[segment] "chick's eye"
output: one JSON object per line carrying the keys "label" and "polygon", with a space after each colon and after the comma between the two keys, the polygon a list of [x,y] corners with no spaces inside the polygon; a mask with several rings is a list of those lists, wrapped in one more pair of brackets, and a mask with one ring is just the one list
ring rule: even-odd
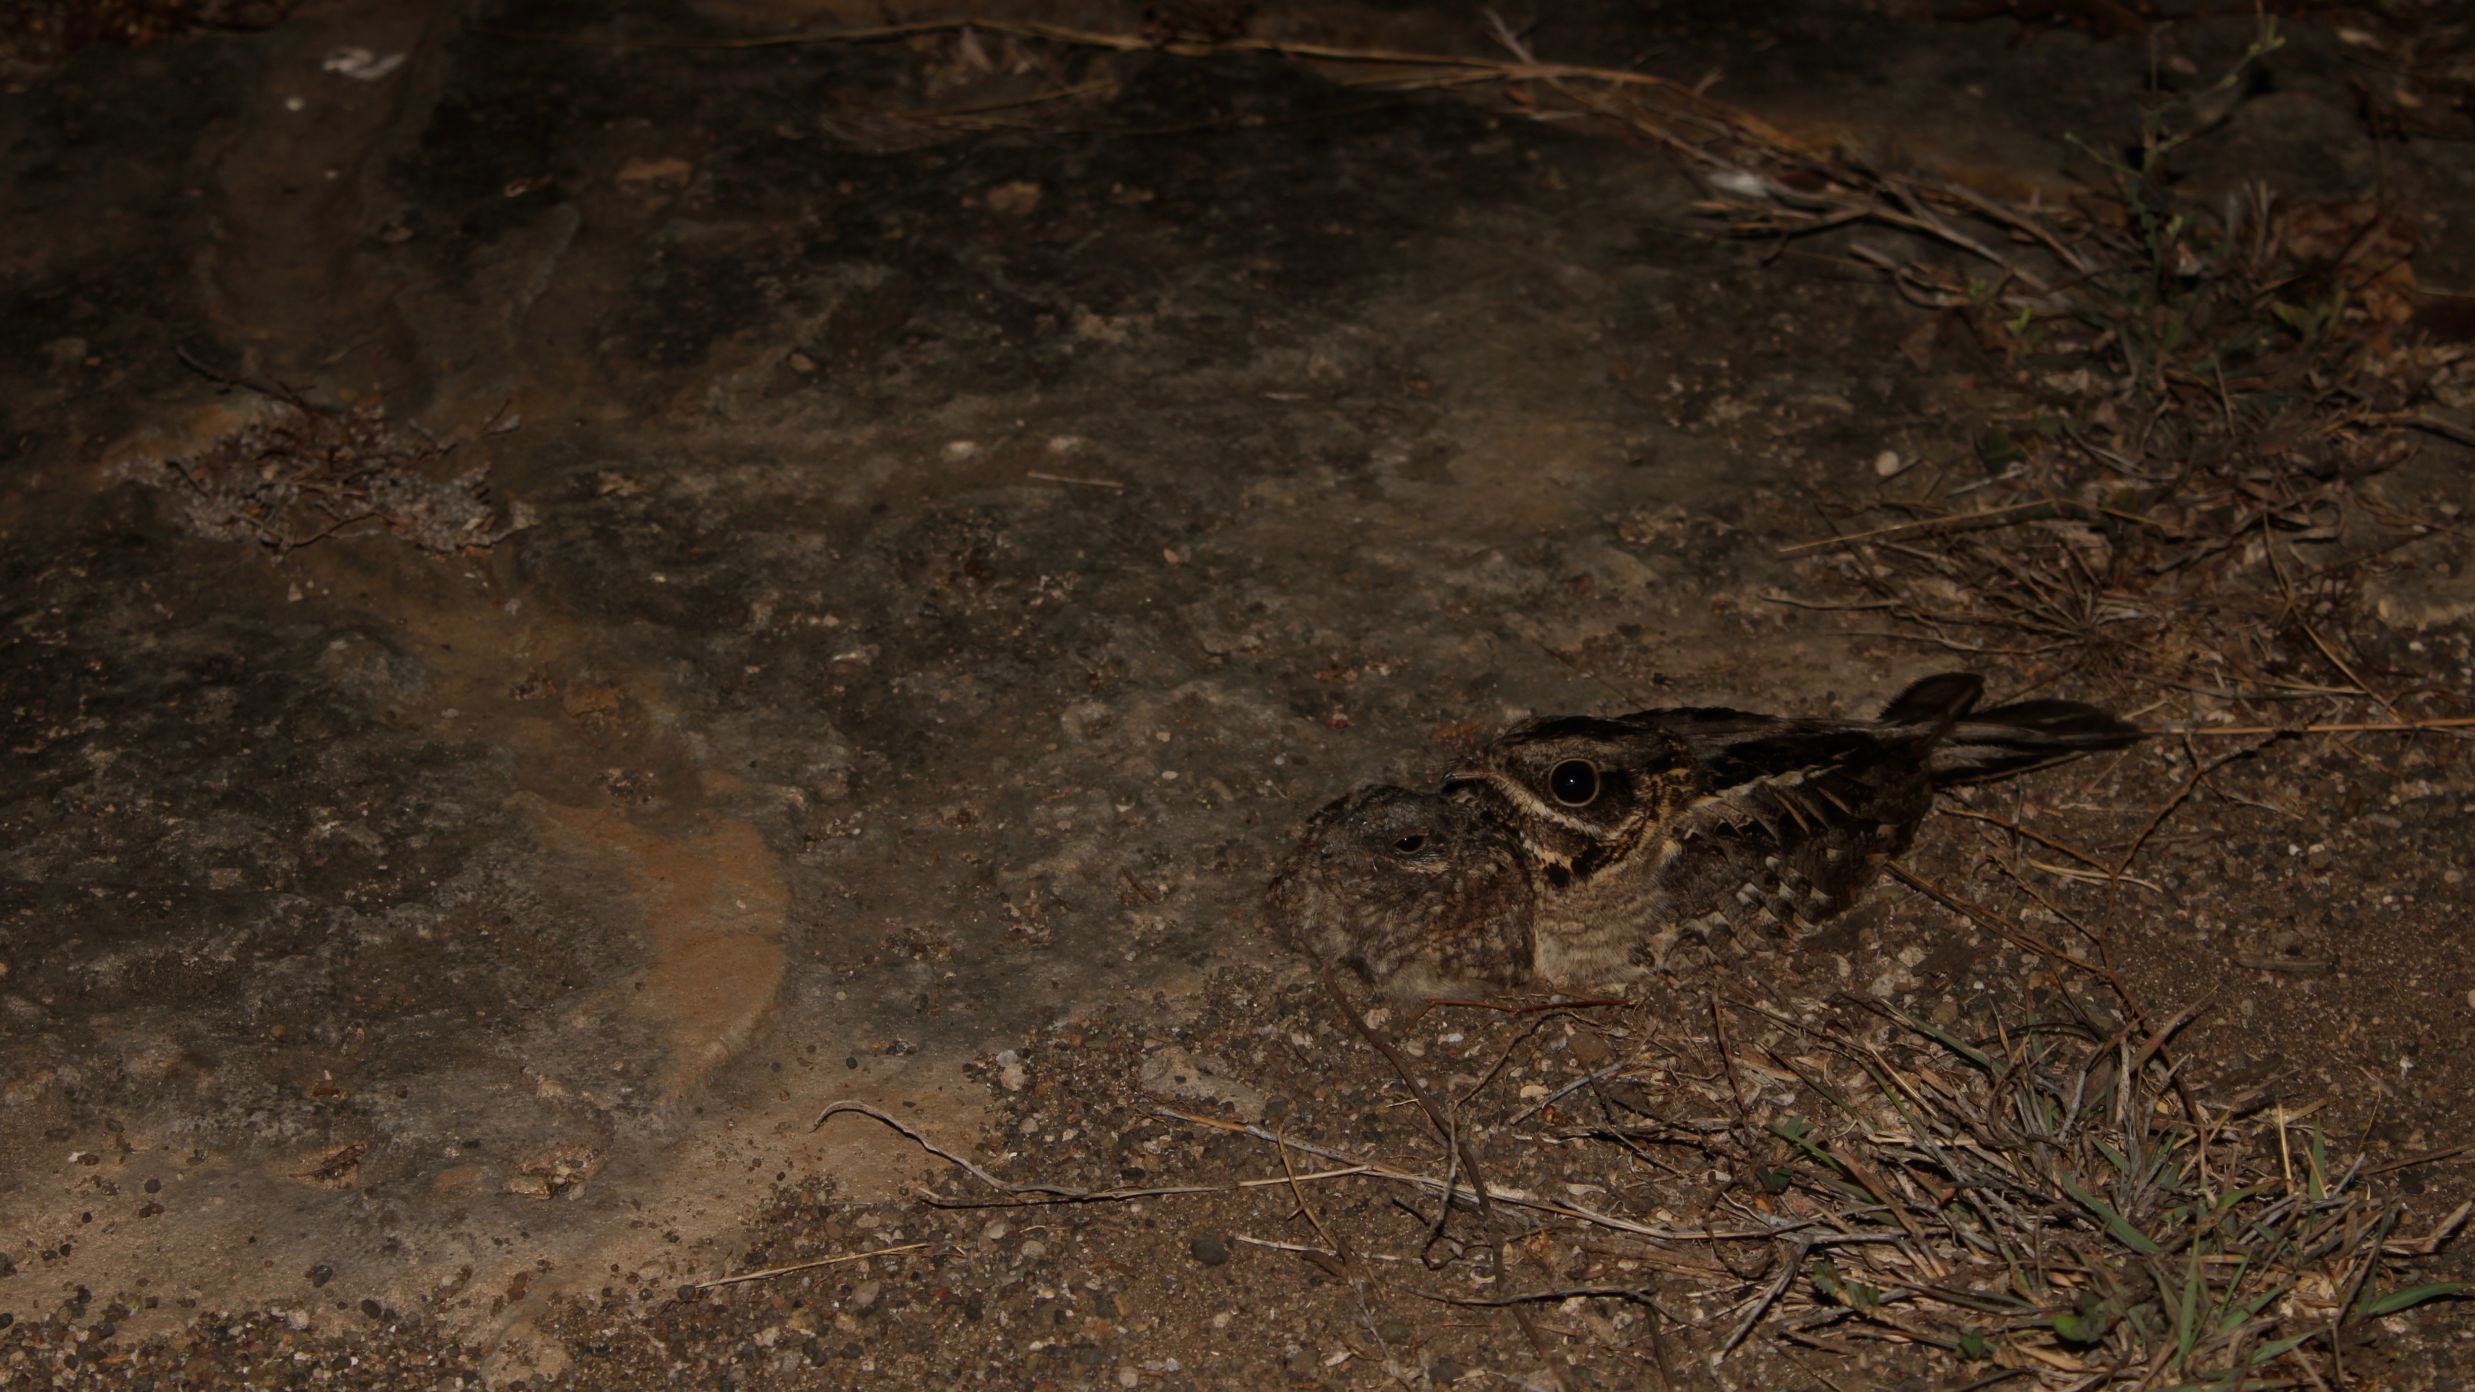
{"label": "chick's eye", "polygon": [[1549,790],[1559,803],[1576,807],[1586,805],[1596,797],[1600,788],[1599,776],[1593,765],[1585,760],[1574,759],[1558,763],[1549,774]]}
{"label": "chick's eye", "polygon": [[1414,854],[1424,848],[1428,838],[1424,832],[1412,832],[1399,837],[1395,844],[1395,850],[1404,855]]}

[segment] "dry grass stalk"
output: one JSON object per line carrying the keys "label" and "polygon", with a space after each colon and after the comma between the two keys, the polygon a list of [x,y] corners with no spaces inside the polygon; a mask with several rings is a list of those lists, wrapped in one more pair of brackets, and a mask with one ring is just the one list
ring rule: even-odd
{"label": "dry grass stalk", "polygon": [[[1885,1009],[1897,1029],[1874,1036],[1796,1021],[1750,1002],[1725,1003],[1757,1030],[1747,1039],[1722,1026],[1659,1066],[1622,1069],[1655,1103],[1597,1107],[1599,1120],[1576,1122],[1568,1102],[1546,1103],[1549,1129],[1524,1135],[1507,1122],[1459,1117],[1455,1134],[1490,1158],[1555,1175],[1676,1205],[1681,1195],[1645,1164],[1654,1150],[1683,1156],[1683,1173],[1725,1173],[1699,1224],[1672,1224],[1546,1198],[1534,1187],[1495,1186],[1494,1199],[1519,1206],[1568,1246],[1594,1232],[1626,1240],[1627,1269],[1666,1272],[1665,1284],[1609,1270],[1545,1289],[1426,1297],[1489,1306],[1596,1300],[1690,1305],[1703,1311],[1688,1340],[1721,1355],[1756,1340],[1844,1351],[1893,1344],[1964,1380],[2002,1369],[2036,1386],[2088,1388],[2183,1382],[2243,1389],[2342,1376],[2337,1364],[2373,1323],[2462,1287],[2400,1284],[2385,1272],[2438,1249],[2466,1219],[2465,1205],[2412,1240],[2399,1237],[2401,1212],[2364,1192],[2362,1162],[2338,1166],[2322,1137],[2284,1113],[2184,1102],[2161,1046],[2189,1013],[2152,1030],[2122,1026],[2094,1005],[2075,1003],[2075,1019],[1991,1023],[1974,1039]],[[1460,1184],[1283,1135],[1278,1143],[1348,1163],[1360,1177],[1461,1196]],[[1728,1243],[1759,1260],[1709,1261],[1712,1243]],[[1270,1139],[1265,1129],[1189,1119]]]}
{"label": "dry grass stalk", "polygon": [[[2377,1166],[2337,1156],[2303,1110],[2189,1096],[2165,1047],[2192,1011],[2154,1023],[2051,988],[2037,1013],[1939,1025],[1879,1004],[1822,1018],[1748,1000],[1714,999],[1704,1033],[1685,1036],[1672,1010],[1590,1011],[1588,1030],[1614,1057],[1560,1089],[1491,1087],[1495,1079],[1576,1066],[1550,1029],[1487,1012],[1451,1054],[1393,1055],[1403,1083],[1442,1112],[1443,1147],[1394,1133],[1423,1158],[1389,1159],[1380,1140],[1342,1146],[1286,1129],[1159,1108],[1154,1114],[1261,1143],[1274,1173],[1223,1183],[1098,1190],[1004,1180],[872,1107],[837,1104],[898,1130],[997,1191],[989,1202],[1066,1204],[1247,1190],[1280,1192],[1290,1232],[1239,1237],[1346,1280],[1365,1309],[1390,1299],[1521,1313],[1524,1338],[1549,1370],[1568,1360],[1667,1369],[1687,1359],[1786,1357],[1799,1348],[1853,1355],[1941,1386],[2005,1378],[2013,1385],[2084,1389],[2180,1385],[2237,1389],[2346,1384],[2345,1361],[2399,1316],[2465,1287],[2413,1278],[2463,1227],[2470,1205],[2418,1222],[2370,1190],[2372,1176],[2449,1157],[2450,1148]],[[1413,1076],[1416,1067],[1474,1071],[1478,1084],[1449,1093]],[[1361,1185],[1406,1193],[1410,1202],[1348,1205],[1333,1191]]]}

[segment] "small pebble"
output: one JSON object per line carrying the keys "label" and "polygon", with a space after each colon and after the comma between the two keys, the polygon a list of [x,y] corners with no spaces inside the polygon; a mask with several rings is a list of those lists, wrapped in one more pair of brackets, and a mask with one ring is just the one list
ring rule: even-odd
{"label": "small pebble", "polygon": [[1197,1235],[1189,1241],[1189,1252],[1194,1259],[1207,1266],[1217,1267],[1227,1262],[1231,1253],[1227,1244],[1220,1236],[1206,1233]]}

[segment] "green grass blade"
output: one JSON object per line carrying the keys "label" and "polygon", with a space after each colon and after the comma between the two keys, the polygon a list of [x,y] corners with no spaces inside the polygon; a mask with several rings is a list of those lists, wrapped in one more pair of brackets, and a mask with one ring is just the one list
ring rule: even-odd
{"label": "green grass blade", "polygon": [[2252,1352],[2247,1359],[2247,1366],[2257,1367],[2281,1356],[2322,1333],[2321,1329],[2311,1329],[2304,1332],[2273,1341]]}
{"label": "green grass blade", "polygon": [[1969,1045],[1950,1032],[1892,1006],[1885,1005],[1885,1009],[1893,1018],[1906,1027],[1933,1040],[1990,1075],[1998,1071],[1998,1065],[1990,1055]]}
{"label": "green grass blade", "polygon": [[1809,1139],[1810,1126],[1800,1118],[1790,1118],[1767,1128],[1772,1134],[1790,1142],[1834,1172],[1850,1179],[1855,1176],[1845,1163]]}
{"label": "green grass blade", "polygon": [[2432,1299],[2459,1295],[2475,1288],[2475,1284],[2462,1281],[2446,1281],[2416,1285],[2359,1301],[2358,1312],[2362,1315],[2375,1318],[2399,1312]]}
{"label": "green grass blade", "polygon": [[2279,1282],[2268,1287],[2249,1300],[2229,1307],[2219,1321],[2219,1334],[2229,1335],[2258,1315],[2259,1311],[2290,1288],[2292,1282]]}
{"label": "green grass blade", "polygon": [[2114,1207],[2078,1186],[2066,1182],[2064,1187],[2080,1203],[2102,1218],[2108,1231],[2119,1241],[2142,1255],[2158,1255],[2163,1249],[2136,1228]]}
{"label": "green grass blade", "polygon": [[2173,1366],[2178,1369],[2188,1360],[2198,1340],[2200,1329],[2198,1306],[2203,1280],[2200,1267],[2199,1253],[2195,1250],[2188,1256],[2186,1280],[2181,1290],[2176,1315],[2177,1338]]}

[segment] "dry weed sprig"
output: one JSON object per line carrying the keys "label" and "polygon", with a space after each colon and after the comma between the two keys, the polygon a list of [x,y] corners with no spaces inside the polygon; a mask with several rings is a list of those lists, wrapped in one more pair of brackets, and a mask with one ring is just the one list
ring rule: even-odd
{"label": "dry weed sprig", "polygon": [[[214,370],[183,353],[183,361],[226,388],[245,389],[263,400],[257,415],[198,450],[134,464],[128,472],[142,481],[172,492],[190,529],[216,539],[253,542],[280,557],[365,526],[376,526],[434,554],[486,549],[535,523],[532,508],[518,501],[502,509],[494,502],[479,465],[444,478],[435,477],[455,446],[394,425],[380,406],[366,404],[339,410],[316,406],[295,390],[262,386]],[[494,419],[482,433],[504,428]]]}
{"label": "dry weed sprig", "polygon": [[[1866,1344],[1898,1345],[1976,1374],[1992,1368],[2046,1387],[2220,1386],[2239,1390],[2342,1377],[2341,1359],[2373,1322],[2464,1291],[2456,1282],[2391,1283],[2394,1266],[2436,1253],[2466,1222],[2465,1204],[2417,1236],[2401,1238],[2402,1211],[2365,1193],[2366,1164],[2336,1164],[2323,1137],[2283,1110],[2177,1102],[2180,1081],[2160,1046],[2195,1013],[2185,1009],[2154,1028],[2109,1024],[2107,1013],[2081,1002],[2072,1021],[1992,1023],[1977,1039],[1889,1010],[1896,1033],[1870,1039],[1730,1000],[1773,1032],[1733,1069],[1723,1027],[1698,1044],[1708,1076],[1732,1082],[1690,1095],[1711,1112],[1706,1125],[1563,1129],[1558,1171],[1587,1173],[1588,1149],[1627,1133],[1756,1180],[1760,1203],[1718,1192],[1700,1232],[1551,1200],[1515,1185],[1491,1185],[1492,1196],[1547,1221],[1629,1238],[1623,1254],[1726,1305],[1725,1325],[1701,1324],[1710,1353],[1737,1351],[1768,1327],[1775,1341],[1847,1351]],[[1262,1128],[1187,1116],[1192,1122],[1327,1156],[1370,1179],[1465,1195],[1467,1187]],[[1675,1285],[1577,1275],[1575,1281],[1476,1300],[1490,1306],[1563,1300],[1672,1301]],[[1750,1276],[1691,1256],[1695,1247],[1720,1240],[1770,1254]],[[1748,1151],[1734,1098],[1749,1087],[1764,1156]],[[1609,1164],[1636,1165],[1632,1152],[1609,1146]]]}
{"label": "dry weed sprig", "polygon": [[[1685,1356],[1745,1358],[1792,1348],[1886,1352],[1947,1386],[2009,1381],[2054,1389],[2342,1385],[2345,1359],[2387,1319],[2467,1292],[2463,1283],[2414,1279],[2413,1265],[2440,1253],[2468,1221],[2468,1203],[2419,1224],[2369,1190],[2373,1176],[2461,1154],[2462,1144],[2376,1165],[2340,1156],[2300,1109],[2190,1097],[2165,1045],[2198,1012],[2188,1007],[2154,1023],[2063,993],[2037,1014],[1937,1024],[1888,1007],[1820,1019],[1720,996],[1702,1035],[1679,1039],[1675,1020],[1646,1008],[1598,1024],[1625,1057],[1615,1080],[1647,1091],[1645,1119],[1578,1121],[1610,1074],[1596,1067],[1543,1103],[1448,1117],[1445,1154],[1407,1163],[1315,1138],[1296,1122],[1277,1127],[1155,1107],[1151,1114],[1267,1146],[1276,1174],[1233,1182],[1102,1191],[1003,1179],[872,1106],[836,1104],[896,1130],[1015,1202],[1062,1204],[1259,1189],[1289,1193],[1298,1242],[1269,1233],[1240,1240],[1321,1265],[1343,1262],[1366,1315],[1388,1296],[1508,1313],[1607,1302],[1653,1314],[1625,1348],[1599,1320],[1594,1334],[1530,1320],[1529,1348],[1560,1367],[1574,1340],[1674,1367]],[[1437,1288],[1426,1217],[1385,1224],[1394,1207],[1305,1203],[1306,1185],[1406,1188],[1480,1223],[1479,1251],[1503,1239],[1480,1205],[1523,1215],[1515,1243],[1572,1252],[1541,1280],[1516,1281],[1510,1264],[1471,1273],[1479,1288]],[[1473,1035],[1462,1067],[1478,1067],[1500,1047],[1549,1052],[1527,1023],[1499,1016],[1495,1038]],[[1522,1132],[1513,1118],[1546,1120],[1542,1131]]]}

